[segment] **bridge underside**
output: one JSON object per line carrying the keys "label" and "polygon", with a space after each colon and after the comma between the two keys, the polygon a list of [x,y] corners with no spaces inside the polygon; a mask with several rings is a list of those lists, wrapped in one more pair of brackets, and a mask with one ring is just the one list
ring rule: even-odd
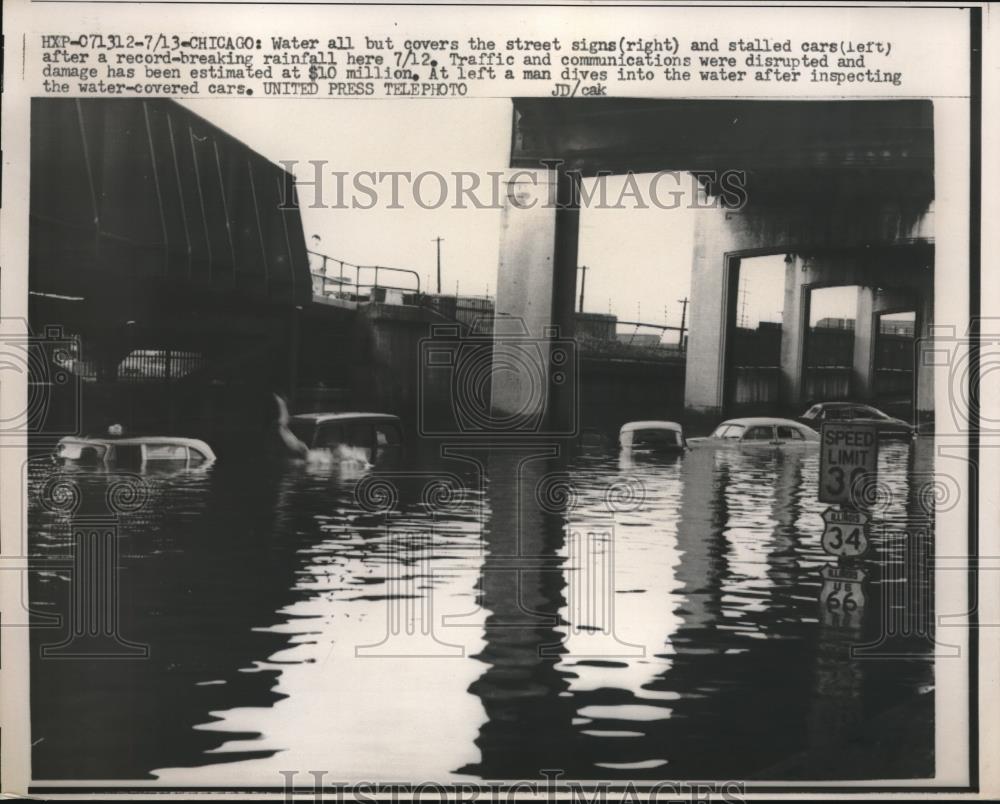
{"label": "bridge underside", "polygon": [[[63,367],[74,375],[79,394],[53,389],[55,407],[79,406],[65,416],[76,417],[84,431],[101,429],[114,420],[134,431],[175,432],[217,438],[258,427],[272,390],[291,394],[304,381],[314,385],[330,377],[302,377],[326,369],[302,358],[301,344],[314,345],[352,325],[353,316],[331,309],[312,310],[309,265],[290,175],[231,136],[172,101],[45,99],[32,103],[29,262],[29,323],[36,334],[57,328],[75,344]],[[344,352],[323,348],[325,355]]]}
{"label": "bridge underside", "polygon": [[[905,297],[917,312],[917,338],[932,325],[935,278],[933,266],[934,110],[930,101],[844,101],[616,100],[582,101],[515,99],[510,167],[520,169],[511,176],[503,222],[497,301],[497,312],[522,318],[532,336],[543,337],[547,326],[558,325],[560,336],[572,335],[579,219],[573,188],[579,177],[604,173],[687,171],[698,177],[704,205],[719,197],[718,178],[728,171],[742,171],[747,198],[740,207],[719,205],[697,211],[684,405],[692,413],[719,415],[733,409],[732,338],[740,260],[771,253],[785,255],[786,273],[779,405],[791,409],[806,399],[804,346],[808,330],[810,290],[820,287],[857,284],[859,304],[853,384],[861,397],[869,394],[874,361],[872,326],[878,315]],[[512,381],[494,392],[494,405],[501,411],[524,409],[526,404],[544,405],[555,418],[569,415],[572,393],[553,386],[541,393]],[[929,369],[917,367],[915,402],[919,411],[933,410],[932,379]]]}

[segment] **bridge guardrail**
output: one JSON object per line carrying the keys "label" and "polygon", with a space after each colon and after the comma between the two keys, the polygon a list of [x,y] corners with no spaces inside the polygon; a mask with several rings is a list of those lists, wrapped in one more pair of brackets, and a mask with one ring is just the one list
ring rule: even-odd
{"label": "bridge guardrail", "polygon": [[[318,258],[322,261],[318,270],[310,270],[312,277],[320,281],[320,295],[357,301],[370,300],[375,289],[394,290],[406,293],[421,293],[420,275],[415,270],[388,266],[356,264],[314,251],[306,251],[310,258]],[[414,280],[412,284],[404,285],[380,282],[380,274],[384,278],[386,274],[395,277],[403,276]]]}

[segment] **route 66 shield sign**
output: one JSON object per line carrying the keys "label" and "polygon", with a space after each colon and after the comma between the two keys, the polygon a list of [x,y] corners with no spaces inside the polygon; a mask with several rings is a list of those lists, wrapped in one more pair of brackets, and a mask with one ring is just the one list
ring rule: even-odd
{"label": "route 66 shield sign", "polygon": [[848,627],[856,627],[860,624],[866,601],[864,586],[866,574],[862,569],[845,569],[830,565],[822,568],[823,583],[819,597],[821,618],[824,625]]}

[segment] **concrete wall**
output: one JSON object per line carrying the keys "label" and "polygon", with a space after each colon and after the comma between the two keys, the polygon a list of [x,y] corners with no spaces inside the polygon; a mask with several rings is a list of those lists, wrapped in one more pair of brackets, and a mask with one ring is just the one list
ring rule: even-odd
{"label": "concrete wall", "polygon": [[575,326],[574,324],[575,334],[578,340],[590,339],[604,341],[611,341],[616,340],[616,333],[617,317],[613,315],[593,313],[578,313],[574,316]]}
{"label": "concrete wall", "polygon": [[653,419],[677,420],[683,416],[684,362],[679,360],[648,361],[640,360],[631,361],[618,359],[610,355],[584,356],[581,368],[581,416],[583,429],[600,431],[609,437],[617,437],[618,430],[626,421]]}
{"label": "concrete wall", "polygon": [[430,312],[419,307],[370,304],[359,307],[352,342],[346,347],[353,350],[352,391],[356,408],[398,414],[411,426],[418,421],[421,405],[426,403],[434,413],[450,416],[451,375],[448,371],[423,373],[421,340],[432,336],[432,327],[441,322]]}

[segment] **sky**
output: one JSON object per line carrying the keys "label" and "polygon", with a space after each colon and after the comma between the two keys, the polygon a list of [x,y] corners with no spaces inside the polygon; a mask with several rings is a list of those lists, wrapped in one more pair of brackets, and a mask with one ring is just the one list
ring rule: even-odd
{"label": "sky", "polygon": [[[330,206],[337,195],[333,171],[472,171],[484,176],[490,171],[503,171],[508,165],[512,107],[509,99],[405,101],[363,100],[266,100],[267,115],[260,115],[261,105],[245,100],[188,101],[184,104],[274,161],[296,160],[296,175],[300,182],[314,178],[313,160],[322,160],[331,174],[322,198]],[[442,237],[442,291],[475,294],[496,293],[501,214],[499,209],[423,209],[399,196],[404,209],[388,209],[390,197],[371,210],[308,208],[315,199],[310,188],[299,189],[306,240],[319,234],[322,251],[349,262],[410,268],[419,272],[425,288],[435,289],[436,237]],[[588,265],[584,310],[605,313],[610,310],[625,319],[678,324],[682,310],[679,300],[689,295],[693,215],[688,209],[586,209],[581,216],[579,262]],[[616,199],[622,194],[621,178],[607,179],[607,198]],[[436,184],[428,183],[426,195],[433,202]],[[446,107],[454,102],[462,105],[455,112]]]}
{"label": "sky", "polygon": [[[323,201],[332,206],[337,196],[333,171],[437,171],[442,172],[503,170],[509,149],[511,106],[509,100],[405,101],[353,99],[279,100],[253,100],[188,101],[184,104],[275,162],[290,160],[298,163],[294,172],[300,182],[313,179],[312,159],[325,162]],[[417,270],[425,284],[435,272],[436,247],[431,238],[442,237],[443,291],[453,291],[456,280],[465,294],[495,293],[500,225],[500,210],[450,209],[424,210],[409,202],[404,209],[386,209],[392,199],[371,210],[308,208],[315,200],[310,189],[300,187],[299,194],[306,240],[318,233],[324,253],[358,264],[376,264]],[[458,115],[446,107],[461,102]],[[427,195],[434,199],[433,185],[428,184]]]}
{"label": "sky", "polygon": [[[335,171],[352,177],[361,171],[434,171],[451,177],[458,171],[474,173],[488,186],[490,173],[507,169],[513,108],[510,99],[411,100],[353,99],[187,100],[183,104],[275,162],[292,161],[298,182],[312,181],[316,173],[312,161],[321,161],[324,208],[311,208],[317,200],[313,189],[300,185],[299,196],[306,241],[331,256],[358,264],[409,268],[420,273],[423,290],[435,290],[437,236],[441,238],[443,293],[496,294],[502,211],[496,208],[420,208],[404,187],[395,210],[387,182],[373,209],[332,209],[338,197]],[[606,198],[623,201],[625,209],[586,208],[582,210],[578,262],[587,266],[584,311],[616,314],[620,319],[678,326],[684,298],[689,296],[695,216],[700,213],[687,207],[692,194],[690,177],[683,173],[674,185],[662,184],[659,197],[667,200],[672,189],[684,190],[678,208],[664,209],[651,204],[638,209],[633,196],[623,196],[624,177],[606,177]],[[745,326],[781,319],[783,259],[779,256],[755,258],[744,284],[746,306],[738,311]],[[840,293],[817,294],[813,302],[814,317],[853,315],[854,291],[842,288]],[[421,196],[433,204],[439,193],[435,180],[421,184]],[[635,178],[642,198],[650,198],[650,175]]]}
{"label": "sky", "polygon": [[[756,327],[760,321],[781,322],[784,299],[784,255],[779,254],[745,259],[741,261],[740,295],[737,304],[737,321],[740,326]],[[813,289],[810,301],[810,326],[815,326],[818,321],[824,318],[855,318],[858,287],[856,285]]]}

